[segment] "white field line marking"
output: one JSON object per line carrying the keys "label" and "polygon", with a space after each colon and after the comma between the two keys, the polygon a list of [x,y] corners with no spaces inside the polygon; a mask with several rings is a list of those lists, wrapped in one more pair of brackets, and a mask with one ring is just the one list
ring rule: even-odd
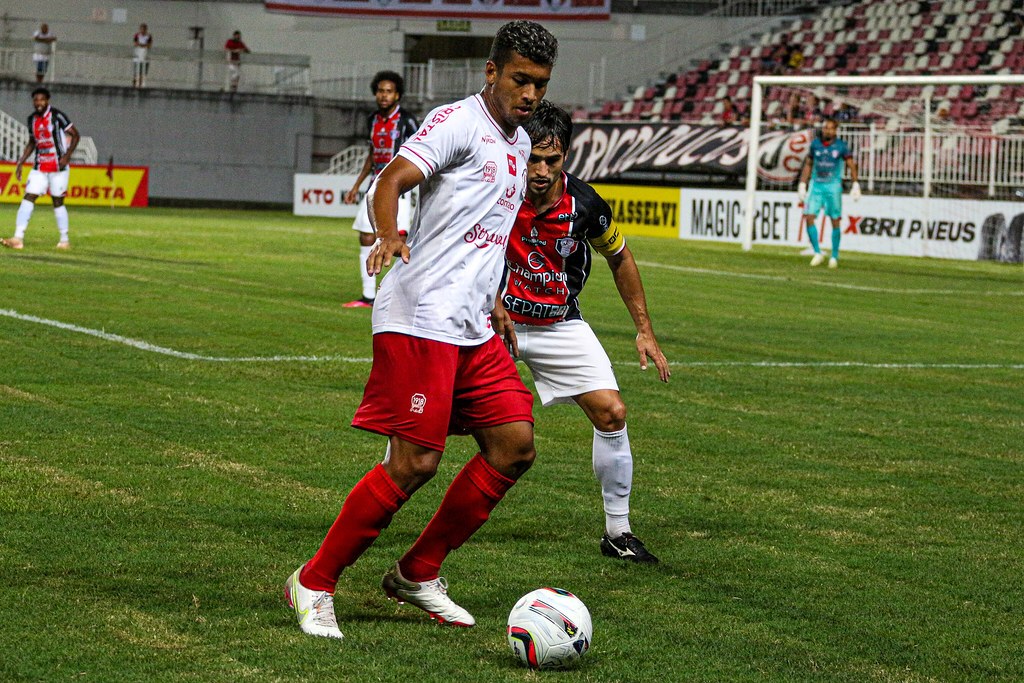
{"label": "white field line marking", "polygon": [[[843,289],[883,293],[941,295],[996,296],[1024,297],[1024,288],[1020,291],[962,290],[953,289],[897,288],[876,287],[823,280],[807,280],[805,284]],[[666,269],[681,272],[745,279],[763,280],[798,284],[802,282],[791,277],[774,275],[725,271],[693,267],[680,266],[644,261],[637,261],[638,265],[645,267]]]}
{"label": "white field line marking", "polygon": [[[188,360],[229,363],[284,362],[323,362],[370,363],[372,358],[339,356],[285,355],[235,357],[211,356],[181,351],[102,331],[62,322],[19,313],[9,309],[0,309],[0,316],[47,326],[96,337],[104,340],[129,346],[141,350]],[[673,367],[753,367],[776,368],[830,368],[917,369],[1024,369],[1024,364],[962,363],[873,363],[849,361],[841,362],[744,361],[695,361],[691,362],[670,362]],[[613,364],[620,366],[636,365],[638,361],[617,361]]]}
{"label": "white field line marking", "polygon": [[92,336],[108,341],[125,345],[141,350],[183,359],[210,362],[326,362],[334,361],[360,363],[370,362],[370,358],[358,358],[339,356],[287,356],[283,355],[242,357],[224,357],[210,356],[177,350],[152,344],[147,342],[76,325],[19,313],[8,309],[0,309],[0,315],[18,320],[45,325],[68,331]]}

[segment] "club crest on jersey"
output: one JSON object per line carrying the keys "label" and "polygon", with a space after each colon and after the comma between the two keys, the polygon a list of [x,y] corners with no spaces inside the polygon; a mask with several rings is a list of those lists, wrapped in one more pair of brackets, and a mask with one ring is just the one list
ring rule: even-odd
{"label": "club crest on jersey", "polygon": [[507,154],[508,168],[509,174],[515,176],[517,175],[517,164],[516,157],[510,154]]}
{"label": "club crest on jersey", "polygon": [[410,412],[420,414],[424,412],[426,397],[420,393],[416,393],[412,395],[411,400]]}
{"label": "club crest on jersey", "polygon": [[493,161],[489,161],[484,165],[483,172],[483,181],[490,183],[495,183],[496,181],[497,165]]}
{"label": "club crest on jersey", "polygon": [[564,258],[567,258],[577,250],[578,242],[571,237],[556,239],[555,247],[558,254]]}

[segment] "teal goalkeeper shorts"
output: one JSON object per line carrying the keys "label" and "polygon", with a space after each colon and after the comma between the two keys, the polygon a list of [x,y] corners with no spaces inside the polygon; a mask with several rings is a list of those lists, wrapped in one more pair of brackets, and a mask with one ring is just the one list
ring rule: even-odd
{"label": "teal goalkeeper shorts", "polygon": [[833,219],[839,219],[842,214],[842,184],[820,184],[812,183],[809,193],[804,214],[817,216],[824,209],[825,215]]}

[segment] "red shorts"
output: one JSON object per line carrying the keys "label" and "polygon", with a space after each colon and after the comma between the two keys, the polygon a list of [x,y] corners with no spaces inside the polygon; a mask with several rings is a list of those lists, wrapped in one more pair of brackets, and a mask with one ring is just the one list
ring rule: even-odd
{"label": "red shorts", "polygon": [[353,419],[352,426],[388,436],[398,436],[407,441],[442,452],[448,434],[469,434],[473,430],[521,421],[533,422],[532,409],[533,395],[523,384],[511,355],[497,336],[478,346],[461,346],[395,333],[381,333],[373,335],[373,363],[362,401]]}

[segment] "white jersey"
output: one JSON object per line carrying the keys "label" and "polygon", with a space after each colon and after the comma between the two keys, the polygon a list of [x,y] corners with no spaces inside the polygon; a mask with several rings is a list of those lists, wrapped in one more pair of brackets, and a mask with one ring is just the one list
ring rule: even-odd
{"label": "white jersey", "polygon": [[532,147],[528,135],[520,126],[509,139],[487,110],[480,94],[461,101],[432,110],[416,135],[404,143],[397,154],[417,166],[426,179],[420,186],[419,210],[408,236],[410,262],[406,265],[398,258],[383,280],[372,310],[373,333],[394,332],[464,346],[483,344],[494,334],[489,321],[503,270],[506,244],[525,193],[527,160]]}

